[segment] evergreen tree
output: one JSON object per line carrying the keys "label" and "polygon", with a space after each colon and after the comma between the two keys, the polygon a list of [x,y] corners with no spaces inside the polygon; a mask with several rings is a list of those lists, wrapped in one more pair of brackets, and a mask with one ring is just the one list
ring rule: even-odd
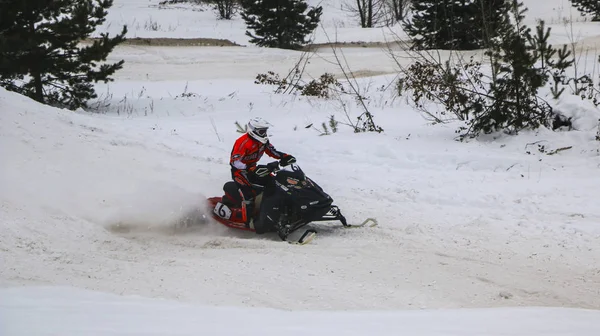
{"label": "evergreen tree", "polygon": [[489,46],[490,40],[498,34],[498,28],[504,15],[508,10],[508,6],[505,0],[413,0],[411,7],[413,14],[410,19],[403,21],[404,28],[412,40],[412,48],[417,50],[428,49],[447,49],[466,50],[477,49]]}
{"label": "evergreen tree", "polygon": [[[523,129],[535,129],[541,126],[548,126],[552,115],[552,108],[538,96],[538,91],[547,84],[551,73],[565,69],[573,63],[568,60],[569,54],[563,55],[557,60],[553,60],[553,56],[559,51],[548,44],[549,31],[543,21],[538,24],[535,35],[524,23],[526,9],[523,4],[517,0],[511,0],[509,6],[512,21],[507,20],[499,27],[501,32],[499,37],[485,53],[490,58],[492,69],[492,81],[489,85],[487,96],[491,98],[491,104],[481,113],[474,115],[470,121],[472,129],[477,132],[490,133],[495,131],[504,130],[514,134]],[[567,48],[563,48],[562,54]]]}
{"label": "evergreen tree", "polygon": [[434,0],[416,0],[412,2],[411,9],[413,14],[412,18],[404,21],[403,26],[406,32],[411,38],[412,44],[411,48],[416,50],[429,49],[444,49],[443,46],[444,42],[440,40],[439,32],[442,25],[441,15],[439,13],[441,9],[440,2],[442,1]]}
{"label": "evergreen tree", "polygon": [[[568,69],[576,62],[566,46],[555,48],[549,43],[550,31],[543,21],[539,22],[534,32],[524,24],[527,10],[519,0],[511,0],[507,3],[508,11],[499,18],[498,35],[489,40],[490,46],[483,52],[487,61],[478,60],[472,55],[469,60],[463,59],[459,62],[437,60],[428,56],[421,56],[409,66],[401,83],[412,92],[414,103],[437,121],[442,121],[446,114],[450,114],[461,120],[466,122],[466,126],[460,128],[461,139],[502,131],[512,135],[524,129],[535,129],[541,126],[550,127],[557,120],[562,121],[560,117],[538,93],[549,84],[553,98],[558,99],[571,80],[568,76]],[[439,103],[443,108],[435,115],[427,111],[424,106],[425,100]]]}
{"label": "evergreen tree", "polygon": [[247,30],[245,34],[251,38],[250,42],[262,47],[271,47],[287,49],[298,49],[308,42],[304,38],[313,31],[318,25],[322,11],[322,7],[314,7],[307,11],[308,5],[303,0],[241,0],[243,11],[241,15],[250,30],[254,30],[254,35]]}
{"label": "evergreen tree", "polygon": [[122,42],[127,31],[126,26],[115,38],[109,38],[108,34],[102,34],[101,38],[86,46],[77,46],[93,32],[95,27],[103,23],[107,14],[106,10],[112,6],[113,0],[0,0],[0,85],[7,89],[30,97],[41,103],[73,109],[86,106],[87,101],[96,97],[93,82],[113,80],[108,77],[123,67],[123,61],[112,64],[102,64],[115,46]]}
{"label": "evergreen tree", "polygon": [[584,14],[589,14],[593,15],[592,21],[600,21],[600,0],[570,0],[573,5],[580,11]]}

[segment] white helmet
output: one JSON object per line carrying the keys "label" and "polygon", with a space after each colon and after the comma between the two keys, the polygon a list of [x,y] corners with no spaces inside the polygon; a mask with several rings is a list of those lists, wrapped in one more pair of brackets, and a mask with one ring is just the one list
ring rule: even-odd
{"label": "white helmet", "polygon": [[267,121],[259,117],[255,117],[248,122],[247,129],[247,133],[253,138],[259,141],[264,144],[268,141],[268,137],[267,132],[270,125]]}

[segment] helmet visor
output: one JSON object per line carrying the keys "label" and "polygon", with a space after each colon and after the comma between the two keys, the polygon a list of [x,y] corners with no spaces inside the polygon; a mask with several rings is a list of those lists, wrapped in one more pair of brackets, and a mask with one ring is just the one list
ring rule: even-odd
{"label": "helmet visor", "polygon": [[255,128],[254,131],[254,133],[261,137],[265,137],[267,136],[267,132],[268,128]]}

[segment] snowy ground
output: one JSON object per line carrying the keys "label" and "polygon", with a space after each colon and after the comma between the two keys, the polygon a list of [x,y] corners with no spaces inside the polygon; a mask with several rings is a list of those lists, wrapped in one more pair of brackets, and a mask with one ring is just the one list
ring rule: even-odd
{"label": "snowy ground", "polygon": [[[128,37],[159,38],[207,38],[226,39],[244,46],[252,46],[245,34],[246,26],[238,14],[231,20],[219,20],[210,6],[185,4],[159,5],[160,0],[115,0],[113,7],[109,12],[106,22],[98,29],[97,33],[104,32],[119,33],[123,25],[127,25],[129,30]],[[400,25],[367,29],[360,28],[359,21],[348,9],[348,4],[353,5],[355,0],[308,0],[309,5],[319,5],[323,6],[322,27],[315,30],[314,43],[341,42],[386,42],[406,38]],[[572,7],[569,0],[524,0],[525,5],[529,8],[526,21],[534,26],[537,19],[545,19],[547,25],[553,29],[552,43],[558,44],[581,40],[596,35],[600,28],[600,23],[590,23],[590,17],[582,17],[578,11]]]}
{"label": "snowy ground", "polygon": [[[352,70],[368,76],[361,79],[377,122],[386,130],[381,134],[356,134],[341,124],[337,133],[323,137],[305,125],[319,125],[333,115],[342,123],[346,117],[336,101],[272,94],[272,88],[253,84],[255,74],[272,70],[284,74],[297,60],[298,52],[252,48],[192,48],[125,46],[116,49],[110,60],[126,59],[125,68],[116,74],[116,82],[99,86],[101,114],[62,112],[0,89],[0,152],[4,161],[0,168],[0,285],[7,288],[0,290],[0,323],[8,335],[44,332],[23,327],[48,326],[47,333],[74,334],[102,325],[97,334],[141,333],[179,324],[178,334],[196,333],[209,323],[211,333],[236,334],[235,326],[222,326],[223,316],[242,315],[246,319],[269,313],[270,332],[301,332],[305,320],[316,320],[322,331],[344,326],[358,334],[372,334],[374,324],[378,334],[405,332],[426,335],[459,334],[545,335],[550,329],[558,334],[599,335],[600,319],[595,311],[509,307],[540,306],[600,309],[600,207],[596,199],[600,184],[600,142],[594,140],[600,111],[568,97],[558,105],[575,116],[576,132],[552,132],[545,130],[520,135],[460,143],[453,141],[457,124],[431,126],[401,100],[379,89],[394,80],[395,66],[388,56],[376,49],[344,49]],[[353,223],[375,216],[381,225],[372,229],[342,230],[316,224],[319,234],[311,245],[300,247],[283,244],[273,235],[258,237],[213,224],[187,230],[174,228],[184,216],[198,216],[198,206],[206,196],[221,195],[221,185],[229,179],[228,158],[236,134],[234,124],[259,114],[272,122],[271,138],[276,147],[296,155],[302,168],[328,191]],[[330,52],[323,51],[306,69],[313,76],[337,71]],[[184,301],[175,303],[126,298],[69,289],[37,288],[28,286],[64,286],[128,296]],[[457,309],[448,311],[400,312],[396,310],[435,309]],[[355,104],[348,104],[352,120],[361,112]],[[123,16],[132,3],[117,2]],[[548,151],[573,145],[557,155],[546,155]],[[60,318],[81,322],[49,324]],[[109,309],[116,315],[97,316]],[[505,307],[499,310],[463,309]],[[266,309],[293,310],[290,314]],[[81,320],[81,314],[97,318]]]}
{"label": "snowy ground", "polygon": [[291,312],[268,309],[218,308],[158,300],[102,294],[86,291],[61,288],[37,288],[25,291],[21,289],[0,290],[0,322],[12,321],[0,327],[5,335],[59,335],[63,336],[80,335],[199,335],[260,335],[264,336],[295,335],[377,335],[381,336],[402,334],[431,336],[454,335],[468,336],[483,335],[493,336],[522,334],[531,336],[560,335],[595,336],[598,331],[597,322],[600,317],[599,311],[547,308],[494,309],[461,311],[440,310],[401,312]]}

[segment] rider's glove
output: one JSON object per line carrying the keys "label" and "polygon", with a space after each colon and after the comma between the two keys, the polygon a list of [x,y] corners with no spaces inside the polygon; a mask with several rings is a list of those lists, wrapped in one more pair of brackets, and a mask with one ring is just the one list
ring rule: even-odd
{"label": "rider's glove", "polygon": [[296,158],[294,156],[287,154],[280,160],[280,165],[283,166],[288,166],[286,165],[292,164],[296,162]]}
{"label": "rider's glove", "polygon": [[268,170],[271,172],[272,172],[279,168],[279,165],[280,163],[276,161],[272,161],[274,162],[271,162],[266,165]]}

